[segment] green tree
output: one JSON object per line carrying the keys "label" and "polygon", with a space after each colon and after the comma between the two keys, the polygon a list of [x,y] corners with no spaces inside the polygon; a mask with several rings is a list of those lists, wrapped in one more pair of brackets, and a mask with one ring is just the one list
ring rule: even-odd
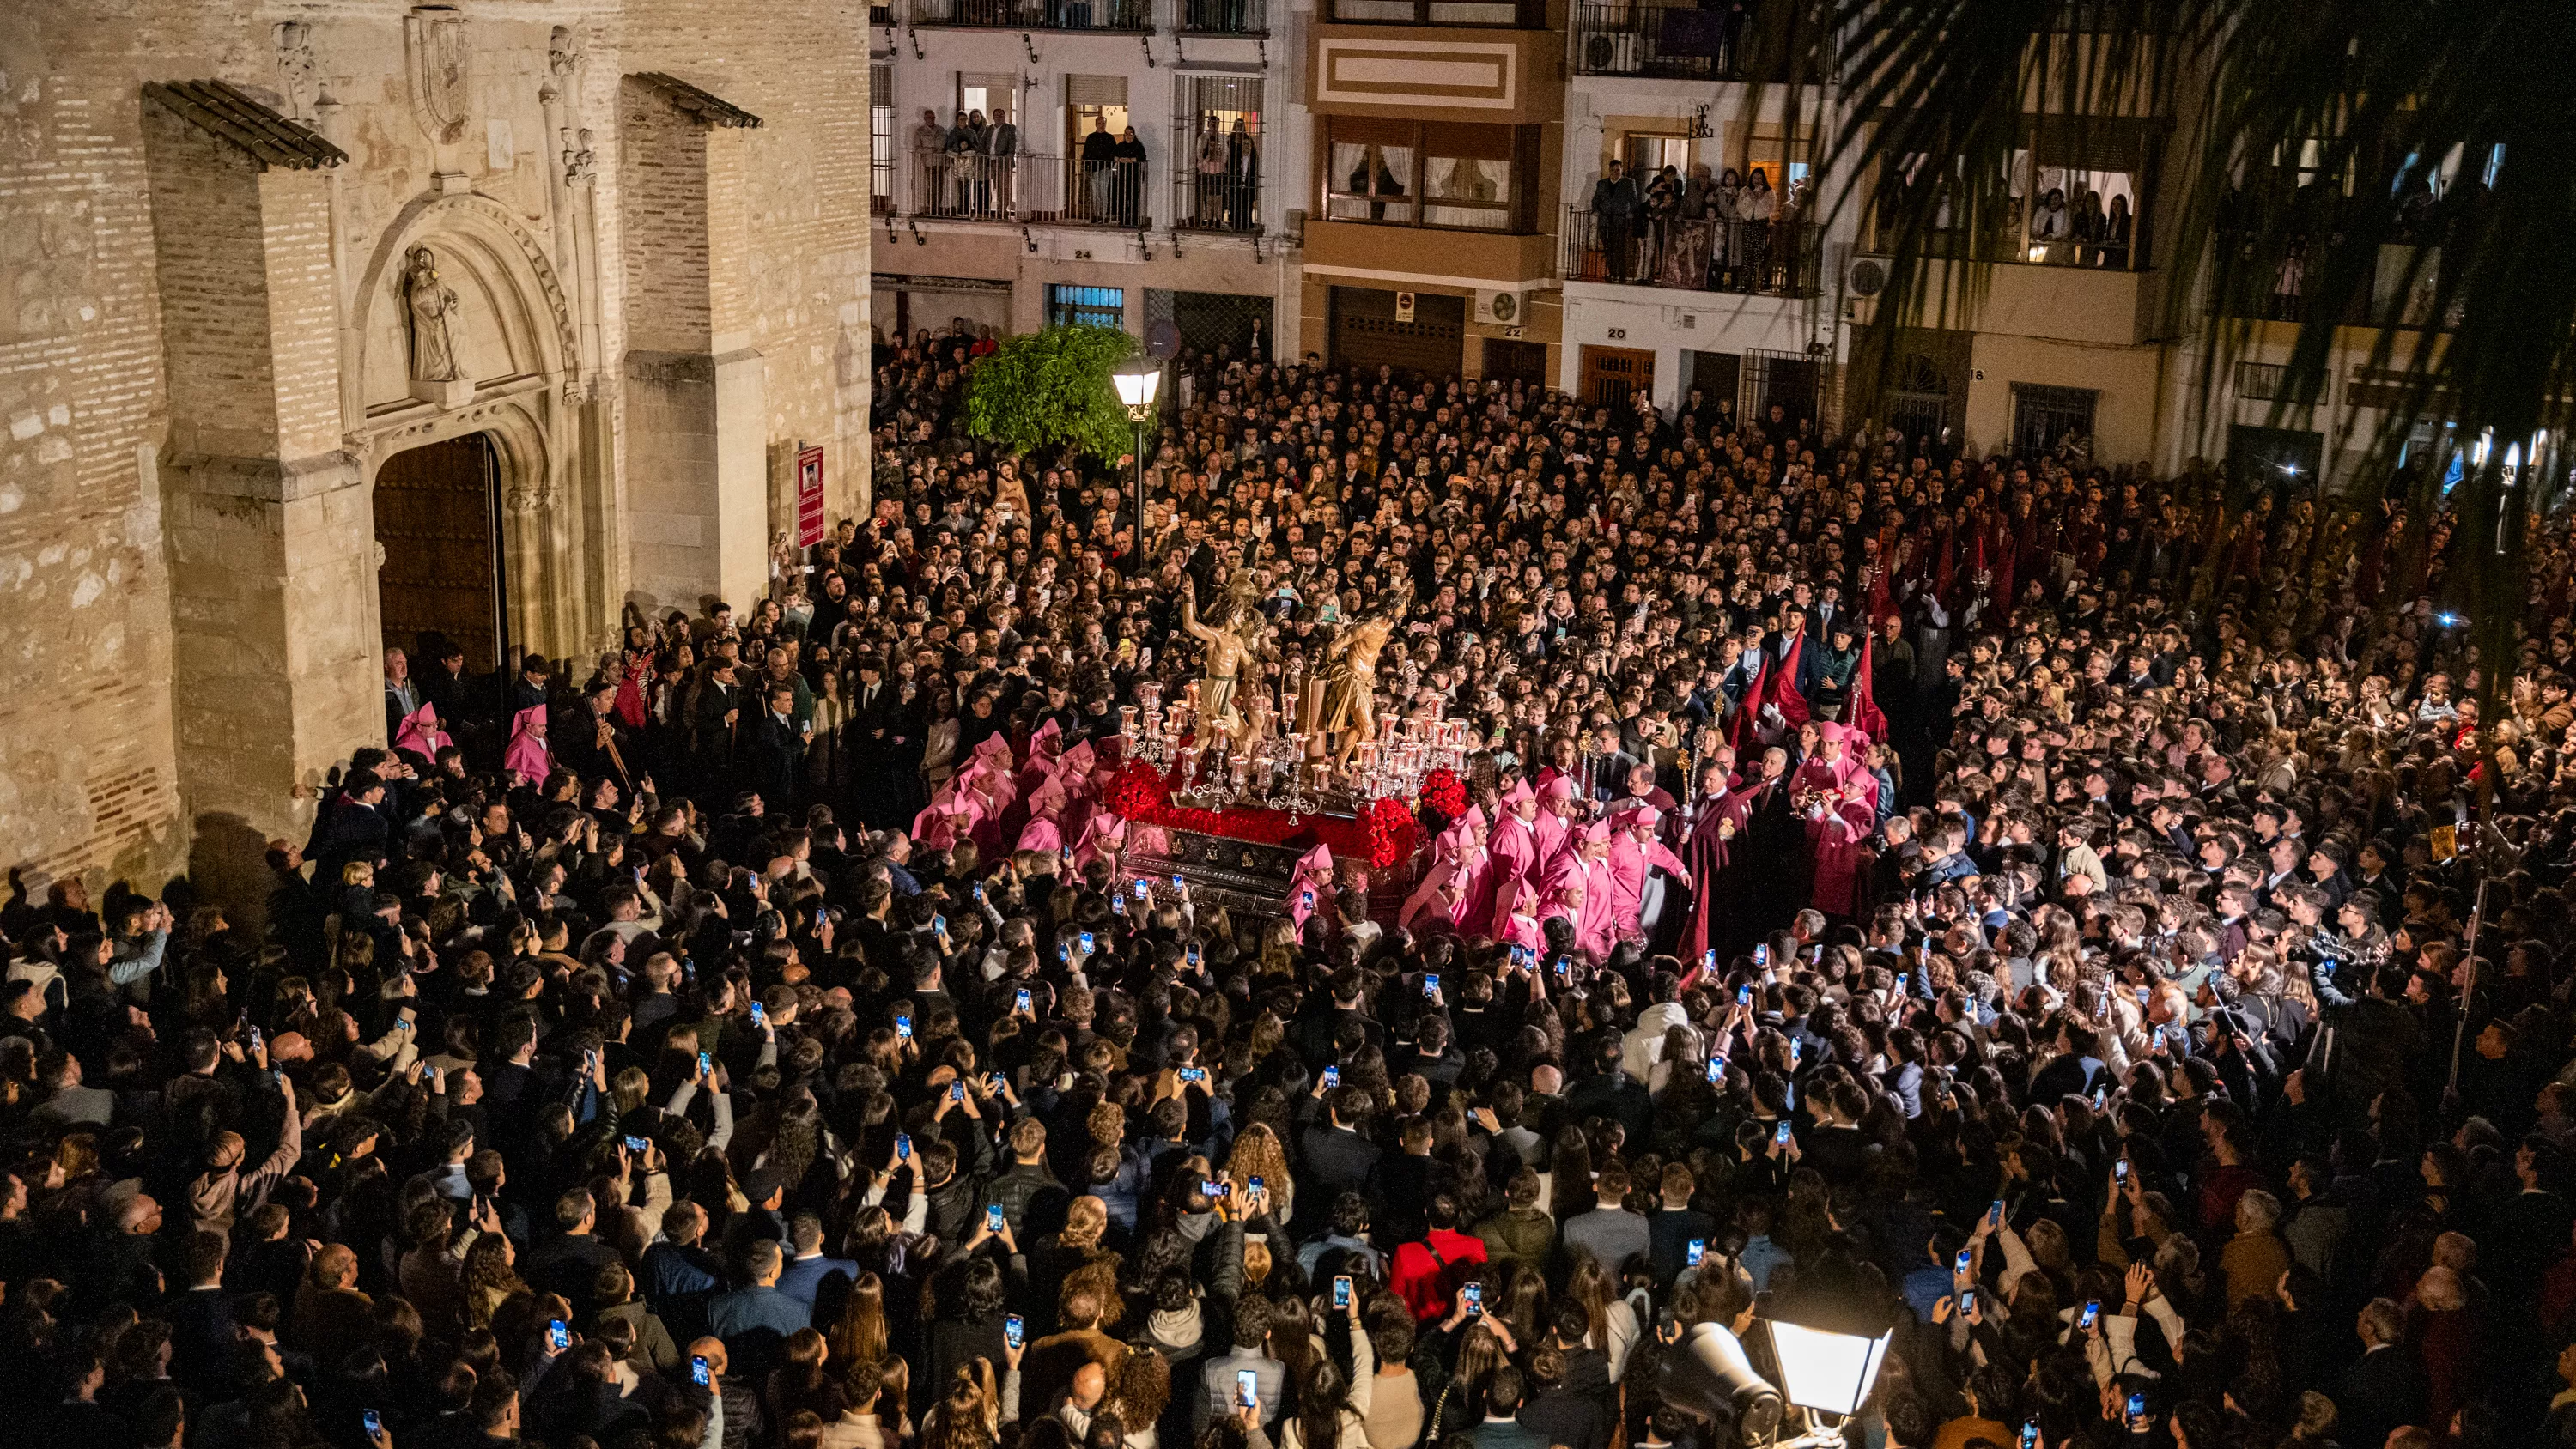
{"label": "green tree", "polygon": [[[2358,343],[2405,380],[2362,445],[2376,478],[2405,476],[2406,542],[2416,549],[2433,529],[2442,474],[2465,453],[2444,590],[2466,610],[2479,659],[2510,662],[2530,596],[2528,522],[2576,456],[2565,438],[2576,375],[2576,262],[2576,126],[2560,94],[2576,31],[2554,6],[2382,0],[2318,6],[2290,0],[1814,0],[1781,14],[1767,33],[1782,93],[1756,102],[1786,112],[1830,79],[1837,110],[1815,147],[1823,174],[1842,178],[1828,205],[1872,211],[1877,244],[1896,258],[1874,325],[1909,325],[1927,313],[1971,318],[1990,269],[1944,259],[1993,256],[1976,240],[2015,236],[2014,170],[2045,125],[2083,150],[2087,125],[2107,130],[2153,116],[2166,175],[2137,233],[2161,279],[2165,337],[2201,336],[2203,384],[2225,378],[2259,333],[2276,292],[2295,296],[2295,339],[2273,418],[2323,399],[2330,369]],[[2505,670],[2479,670],[2481,719],[2500,720]],[[2442,445],[2404,452],[2421,424],[2433,424]],[[2513,445],[2531,460],[2515,474],[2504,462]],[[2231,496],[2222,537],[2245,500]]]}
{"label": "green tree", "polygon": [[1132,448],[1131,424],[1109,378],[1112,369],[1135,353],[1135,340],[1117,329],[1083,325],[1060,325],[1007,340],[969,370],[963,404],[965,431],[1020,454],[1059,445],[1104,462],[1115,461]]}

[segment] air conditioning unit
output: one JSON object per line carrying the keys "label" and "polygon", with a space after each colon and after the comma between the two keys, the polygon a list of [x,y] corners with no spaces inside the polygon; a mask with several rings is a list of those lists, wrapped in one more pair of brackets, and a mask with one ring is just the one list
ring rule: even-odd
{"label": "air conditioning unit", "polygon": [[1596,32],[1584,39],[1584,71],[1594,74],[1630,74],[1642,70],[1642,39],[1636,32]]}
{"label": "air conditioning unit", "polygon": [[1862,298],[1870,298],[1883,291],[1892,279],[1892,259],[1878,255],[1860,255],[1854,257],[1848,265],[1845,282],[1846,289],[1851,295]]}
{"label": "air conditioning unit", "polygon": [[1479,289],[1476,295],[1476,321],[1487,325],[1511,327],[1525,325],[1525,299],[1518,290],[1505,289],[1495,290]]}
{"label": "air conditioning unit", "polygon": [[1308,212],[1302,208],[1290,208],[1284,215],[1284,233],[1292,244],[1303,245],[1304,233],[1308,218]]}

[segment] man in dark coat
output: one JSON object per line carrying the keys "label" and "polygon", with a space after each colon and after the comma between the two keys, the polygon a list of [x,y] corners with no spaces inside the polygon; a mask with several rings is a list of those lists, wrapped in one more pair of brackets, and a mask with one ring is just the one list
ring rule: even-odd
{"label": "man in dark coat", "polygon": [[786,811],[801,773],[811,725],[796,720],[794,689],[785,683],[772,683],[764,690],[763,711],[753,723],[747,741],[749,784],[774,811]]}

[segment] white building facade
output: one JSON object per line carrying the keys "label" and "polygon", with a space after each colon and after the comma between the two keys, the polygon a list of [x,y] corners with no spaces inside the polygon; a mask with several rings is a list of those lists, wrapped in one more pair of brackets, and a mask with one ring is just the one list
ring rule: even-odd
{"label": "white building facade", "polygon": [[1169,322],[1183,344],[1242,356],[1294,354],[1298,271],[1290,247],[1307,162],[1293,68],[1299,19],[1286,0],[898,0],[873,12],[871,161],[879,233],[874,280],[877,322],[888,332],[944,329],[957,319],[1004,336],[1067,321],[1114,325],[1143,338]]}

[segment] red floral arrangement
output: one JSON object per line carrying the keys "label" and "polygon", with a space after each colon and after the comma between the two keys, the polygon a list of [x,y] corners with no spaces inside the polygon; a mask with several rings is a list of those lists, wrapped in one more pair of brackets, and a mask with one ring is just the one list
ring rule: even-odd
{"label": "red floral arrangement", "polygon": [[1127,822],[1276,846],[1309,840],[1326,845],[1339,857],[1364,857],[1378,870],[1390,869],[1412,858],[1420,844],[1420,828],[1410,810],[1400,801],[1388,797],[1372,802],[1357,821],[1317,815],[1291,816],[1283,811],[1258,807],[1215,810],[1172,804],[1169,780],[1147,763],[1132,759],[1120,768],[1102,795],[1104,809]]}
{"label": "red floral arrangement", "polygon": [[1164,822],[1157,818],[1164,812],[1169,798],[1169,787],[1160,772],[1144,761],[1131,759],[1121,767],[1104,793],[1104,803],[1110,812],[1130,822],[1154,824]]}
{"label": "red floral arrangement", "polygon": [[1364,815],[1368,838],[1368,860],[1377,869],[1388,869],[1410,858],[1418,848],[1420,831],[1412,811],[1393,797],[1381,797],[1370,804]]}
{"label": "red floral arrangement", "polygon": [[1465,781],[1453,770],[1442,766],[1431,771],[1425,776],[1422,792],[1422,801],[1441,817],[1444,824],[1461,818],[1469,807],[1469,797]]}

